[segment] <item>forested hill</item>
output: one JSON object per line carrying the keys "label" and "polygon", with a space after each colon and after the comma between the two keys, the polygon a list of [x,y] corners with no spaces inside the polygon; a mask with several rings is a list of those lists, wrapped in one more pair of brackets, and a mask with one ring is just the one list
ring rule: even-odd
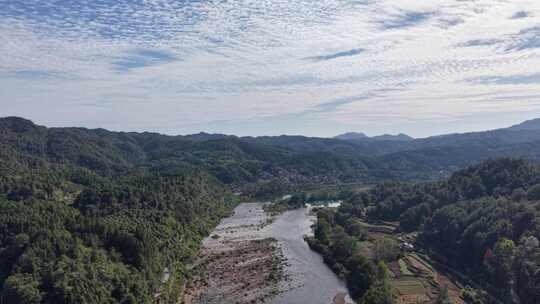
{"label": "forested hill", "polygon": [[0,119],[0,137],[2,164],[7,169],[13,169],[17,166],[37,166],[41,163],[74,165],[107,175],[112,175],[136,169],[151,172],[173,172],[190,168],[203,169],[214,175],[223,183],[237,185],[264,180],[269,181],[276,178],[293,183],[308,182],[325,182],[352,179],[367,179],[367,171],[374,166],[370,157],[359,156],[354,149],[354,144],[338,141],[327,143],[311,143],[302,147],[295,148],[284,145],[273,145],[232,136],[212,136],[203,134],[187,136],[166,136],[153,133],[134,133],[112,132],[101,129],[92,130],[80,128],[47,128],[36,125],[25,119],[11,117]]}
{"label": "forested hill", "polygon": [[[317,241],[315,246],[325,253],[328,260],[341,265],[331,265],[335,269],[344,268],[353,273],[356,266],[348,260],[339,260],[336,256],[354,256],[342,252],[343,248],[354,248],[361,235],[355,228],[359,220],[377,223],[398,222],[398,232],[405,236],[417,236],[415,244],[440,261],[467,275],[503,303],[537,303],[540,298],[540,199],[540,167],[521,160],[501,159],[487,162],[456,172],[448,180],[424,184],[386,183],[354,196],[344,203],[334,215],[322,214],[324,219],[320,220],[316,231]],[[471,292],[465,295],[469,303],[497,303],[477,292]],[[336,238],[344,232],[350,234],[345,238],[350,245],[336,244],[343,241],[343,237]],[[361,296],[367,287],[362,288],[357,292]]]}
{"label": "forested hill", "polygon": [[511,128],[484,132],[438,136],[425,139],[395,140],[345,140],[297,136],[257,137],[241,137],[203,133],[185,136],[167,136],[154,133],[137,133],[113,132],[101,129],[67,128],[45,128],[22,118],[11,117],[0,119],[0,154],[6,169],[15,166],[37,166],[41,162],[52,164],[70,164],[111,176],[119,173],[134,170],[163,173],[194,168],[208,171],[222,182],[240,190],[255,193],[270,192],[300,184],[351,182],[373,183],[387,180],[423,181],[444,178],[454,171],[490,158],[506,156],[518,157],[536,161],[540,160],[540,131],[534,122],[528,122]]}
{"label": "forested hill", "polygon": [[[173,302],[177,298],[185,279],[186,265],[196,253],[201,240],[218,221],[232,209],[232,202],[226,200],[226,191],[201,175],[149,176],[134,175],[113,179],[73,175],[68,177],[42,172],[32,172],[27,175],[0,179],[0,188],[5,193],[0,196],[0,296],[5,303],[152,303],[155,294],[160,293],[163,300]],[[162,281],[167,272],[172,276],[166,281]]]}
{"label": "forested hill", "polygon": [[201,240],[235,206],[235,199],[225,187],[211,175],[200,171],[188,169],[159,172],[136,167],[147,156],[136,141],[128,135],[100,130],[62,129],[46,129],[21,119],[1,119],[0,127],[0,303],[154,303],[157,296],[161,303],[175,303],[188,273],[186,266],[197,251]]}

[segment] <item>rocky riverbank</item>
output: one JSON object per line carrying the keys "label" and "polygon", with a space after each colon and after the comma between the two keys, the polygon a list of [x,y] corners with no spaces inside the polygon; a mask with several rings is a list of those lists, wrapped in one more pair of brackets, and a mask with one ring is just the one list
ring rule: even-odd
{"label": "rocky riverbank", "polygon": [[265,225],[270,222],[270,218],[263,210],[261,204],[243,204],[235,210],[234,216],[224,220],[204,242],[198,260],[194,266],[193,272],[196,274],[186,291],[184,299],[185,304],[220,303],[264,303],[281,292],[282,286],[281,282],[286,281],[284,270],[284,259],[280,247],[275,239],[264,235],[262,231]]}

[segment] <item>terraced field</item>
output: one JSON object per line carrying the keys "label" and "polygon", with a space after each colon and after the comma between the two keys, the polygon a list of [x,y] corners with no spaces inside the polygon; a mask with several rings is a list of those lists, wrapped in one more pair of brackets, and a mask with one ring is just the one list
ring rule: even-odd
{"label": "terraced field", "polygon": [[[461,284],[446,274],[437,269],[429,260],[429,257],[413,251],[411,252],[402,252],[401,257],[396,261],[389,263],[389,268],[391,271],[391,278],[390,283],[394,290],[399,304],[435,303],[441,289],[445,286],[453,303],[460,304],[464,303],[460,296]],[[400,242],[406,240],[409,242],[414,242],[414,235],[406,235],[397,233],[397,223],[383,223],[379,224],[363,223],[363,225],[368,231],[368,241],[361,242],[358,250],[365,256],[369,257],[373,255],[373,242],[382,238],[390,238]]]}
{"label": "terraced field", "polygon": [[392,286],[396,289],[398,296],[398,303],[429,303],[431,298],[428,295],[428,290],[424,286],[420,280],[412,276],[410,277],[403,277],[396,279],[391,280]]}

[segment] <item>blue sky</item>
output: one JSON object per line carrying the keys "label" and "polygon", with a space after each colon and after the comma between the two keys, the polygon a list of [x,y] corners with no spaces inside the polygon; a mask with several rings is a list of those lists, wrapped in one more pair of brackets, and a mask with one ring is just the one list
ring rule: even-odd
{"label": "blue sky", "polygon": [[536,0],[483,0],[469,1],[447,0],[416,1],[404,0],[297,0],[177,1],[171,0],[106,0],[82,1],[0,0],[0,116],[18,115],[48,126],[85,126],[130,131],[155,131],[170,134],[187,134],[201,131],[247,135],[303,134],[313,136],[329,136],[348,131],[364,132],[370,135],[404,132],[417,137],[453,132],[463,132],[507,126],[528,119],[540,117],[540,3]]}

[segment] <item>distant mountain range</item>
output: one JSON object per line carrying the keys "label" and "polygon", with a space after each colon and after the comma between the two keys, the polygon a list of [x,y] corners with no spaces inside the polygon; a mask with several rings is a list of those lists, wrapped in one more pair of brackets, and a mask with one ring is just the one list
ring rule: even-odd
{"label": "distant mountain range", "polygon": [[413,140],[415,139],[405,134],[401,133],[397,135],[384,134],[382,135],[370,137],[366,135],[363,133],[352,132],[348,132],[348,133],[341,134],[334,137],[335,139],[346,140],[364,140],[387,141],[408,141]]}
{"label": "distant mountain range", "polygon": [[[361,132],[348,132],[332,137],[336,139],[352,141],[375,140],[380,141],[412,141],[416,139],[403,133],[400,133],[396,135],[386,134],[371,137]],[[522,123],[515,125],[505,129],[500,129],[498,130],[523,131],[531,131],[540,130],[540,118],[526,121]],[[451,134],[449,135],[435,136],[425,139],[427,140],[435,138],[440,137],[454,136],[459,134]],[[477,133],[483,133],[481,132],[474,132]],[[474,134],[473,132],[468,134]]]}
{"label": "distant mountain range", "polygon": [[16,170],[16,166],[35,166],[42,163],[82,166],[106,174],[127,170],[172,171],[193,168],[209,172],[222,182],[237,188],[244,188],[255,183],[267,183],[274,182],[291,184],[306,183],[362,182],[371,183],[386,180],[425,181],[448,176],[453,171],[491,158],[512,157],[540,161],[540,119],[532,120],[507,128],[488,131],[446,135],[415,139],[404,134],[369,137],[360,133],[350,133],[331,138],[296,136],[239,137],[227,135],[202,133],[184,136],[168,136],[155,133],[113,132],[102,129],[68,128],[48,128],[36,125],[28,120],[16,117],[0,118],[0,170]]}

